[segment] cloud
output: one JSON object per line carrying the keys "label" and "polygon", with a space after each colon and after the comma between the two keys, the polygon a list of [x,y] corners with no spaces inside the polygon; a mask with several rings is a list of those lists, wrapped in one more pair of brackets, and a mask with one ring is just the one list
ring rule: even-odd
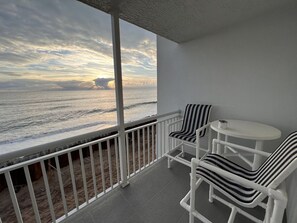
{"label": "cloud", "polygon": [[57,85],[53,82],[49,82],[41,80],[23,79],[16,79],[18,80],[14,80],[4,81],[0,82],[0,89],[3,90],[21,90],[19,91],[28,90],[46,90],[53,89],[57,88]]}
{"label": "cloud", "polygon": [[[17,79],[5,81],[0,81],[0,90],[9,91],[9,90],[14,91],[29,91],[27,90],[36,91],[63,90],[67,91],[68,90],[106,90],[114,88],[114,78],[97,78],[92,81],[79,81],[75,80],[65,81],[52,81],[48,80],[28,79]],[[124,88],[152,87],[156,87],[156,79],[152,78],[138,77],[123,77],[123,84]]]}
{"label": "cloud", "polygon": [[22,75],[18,73],[11,72],[5,71],[0,71],[0,74],[5,75],[11,77],[21,77]]}
{"label": "cloud", "polygon": [[[0,75],[0,82],[11,81],[11,78],[24,80],[28,78],[28,82],[21,81],[16,85],[32,83],[30,80],[37,79],[51,84],[58,88],[87,88],[91,86],[101,88],[108,87],[99,81],[98,86],[93,81],[97,76],[113,77],[113,58],[110,16],[98,10],[77,1],[51,0],[11,0],[9,1],[2,1],[0,9]],[[156,77],[156,39],[155,35],[123,21],[121,21],[121,33],[123,74],[127,76],[140,76],[149,78]],[[81,85],[77,83],[85,83]]]}
{"label": "cloud", "polygon": [[138,87],[144,88],[146,87],[153,88],[151,87],[156,88],[157,86],[157,82],[156,78],[139,77],[130,77],[125,76],[124,78],[123,76],[123,84],[124,88],[140,88]]}
{"label": "cloud", "polygon": [[61,90],[89,90],[94,88],[94,84],[91,82],[75,81],[62,81],[58,82],[55,82],[55,83],[60,89]]}
{"label": "cloud", "polygon": [[102,89],[106,90],[107,89],[111,89],[111,87],[109,85],[110,82],[115,80],[113,79],[115,78],[98,78],[94,79],[94,80],[96,87],[100,88],[98,89]]}
{"label": "cloud", "polygon": [[0,90],[26,91],[27,90],[38,91],[59,90],[87,90],[96,89],[94,84],[93,82],[85,81],[48,81],[44,80],[28,79],[19,79],[15,80],[5,81],[0,82]]}

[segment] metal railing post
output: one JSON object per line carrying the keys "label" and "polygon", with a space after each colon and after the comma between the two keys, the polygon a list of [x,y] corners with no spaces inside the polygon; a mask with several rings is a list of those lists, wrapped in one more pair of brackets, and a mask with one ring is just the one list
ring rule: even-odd
{"label": "metal railing post", "polygon": [[112,35],[113,49],[114,68],[115,76],[115,83],[116,99],[117,117],[117,121],[119,128],[118,133],[119,131],[119,152],[120,164],[121,182],[121,186],[124,187],[130,183],[127,180],[127,161],[126,156],[125,139],[124,116],[123,95],[122,80],[121,57],[120,32],[118,12],[114,10],[111,14]]}
{"label": "metal railing post", "polygon": [[161,158],[162,155],[161,150],[161,123],[157,122],[156,126],[156,130],[157,142],[156,141],[157,149],[157,153],[156,151],[157,155],[157,159]]}

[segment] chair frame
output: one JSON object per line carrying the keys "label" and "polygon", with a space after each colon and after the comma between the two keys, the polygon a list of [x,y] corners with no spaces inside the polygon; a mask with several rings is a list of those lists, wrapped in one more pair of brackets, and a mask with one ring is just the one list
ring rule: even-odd
{"label": "chair frame", "polygon": [[[284,181],[275,189],[258,184],[224,170],[216,166],[206,163],[202,160],[196,158],[192,158],[191,163],[190,186],[190,190],[184,198],[180,202],[181,206],[186,209],[189,213],[189,222],[194,223],[194,217],[199,218],[202,222],[211,223],[207,218],[195,210],[195,193],[198,188],[203,181],[201,178],[197,179],[196,173],[196,169],[198,165],[199,165],[225,177],[243,185],[248,186],[262,193],[265,197],[268,196],[268,201],[266,204],[261,201],[265,198],[261,199],[262,200],[257,199],[252,203],[248,205],[241,205],[243,206],[251,208],[258,206],[262,207],[265,211],[265,216],[263,221],[253,216],[240,208],[229,202],[215,195],[211,186],[209,192],[209,202],[213,203],[213,199],[217,199],[216,200],[231,208],[231,212],[227,223],[233,223],[235,218],[236,213],[240,213],[251,220],[258,223],[279,223],[282,221],[288,198],[287,197],[285,182]],[[248,147],[237,145],[232,143],[226,142],[217,139],[213,139],[213,150],[217,144],[229,146],[235,149],[256,154],[267,157],[271,154],[266,152],[261,151],[257,151]],[[291,172],[292,170],[297,168],[297,163],[294,165],[287,167],[285,171]],[[229,198],[237,203],[238,203],[230,197]],[[187,203],[190,199],[190,204]],[[198,158],[199,156],[199,149],[198,151]],[[217,188],[218,192],[221,190]]]}
{"label": "chair frame", "polygon": [[[168,152],[164,154],[168,159],[168,168],[171,168],[171,164],[174,160],[175,161],[179,162],[187,166],[191,167],[191,162],[185,159],[183,159],[184,155],[184,145],[191,147],[196,149],[196,158],[199,159],[199,150],[206,152],[210,152],[211,144],[211,139],[210,118],[212,107],[211,107],[209,111],[209,115],[208,117],[207,124],[197,129],[196,130],[196,143],[189,142],[185,140],[174,138],[169,136],[170,131],[170,127],[179,123],[183,121],[183,119],[178,120],[169,124],[167,124],[166,133],[168,137],[167,145],[168,149]],[[206,131],[205,135],[208,135],[208,148],[206,149],[200,147],[200,132],[201,132],[206,129]],[[173,140],[171,139],[178,141],[177,145],[170,149],[170,140]],[[172,155],[172,153],[181,148],[181,152],[176,155]]]}

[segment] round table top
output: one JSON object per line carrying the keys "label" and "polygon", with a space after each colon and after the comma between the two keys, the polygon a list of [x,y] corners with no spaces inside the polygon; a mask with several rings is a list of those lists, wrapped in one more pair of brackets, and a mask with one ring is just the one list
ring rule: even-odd
{"label": "round table top", "polygon": [[238,120],[225,120],[229,123],[227,123],[227,128],[225,129],[219,128],[218,125],[219,121],[217,120],[218,121],[213,121],[211,124],[211,129],[228,136],[240,138],[254,140],[268,140],[277,139],[281,137],[281,131],[271,126],[255,122],[246,121]]}

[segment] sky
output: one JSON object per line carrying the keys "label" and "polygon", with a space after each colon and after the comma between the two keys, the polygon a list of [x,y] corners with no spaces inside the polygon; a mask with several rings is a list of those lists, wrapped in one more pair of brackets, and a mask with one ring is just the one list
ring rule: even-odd
{"label": "sky", "polygon": [[[114,87],[114,78],[111,27],[111,20],[110,15],[75,0],[11,0],[0,2],[0,91],[13,90],[75,90],[98,89],[109,89]],[[123,82],[124,87],[156,87],[156,35],[129,23],[120,21]]]}

